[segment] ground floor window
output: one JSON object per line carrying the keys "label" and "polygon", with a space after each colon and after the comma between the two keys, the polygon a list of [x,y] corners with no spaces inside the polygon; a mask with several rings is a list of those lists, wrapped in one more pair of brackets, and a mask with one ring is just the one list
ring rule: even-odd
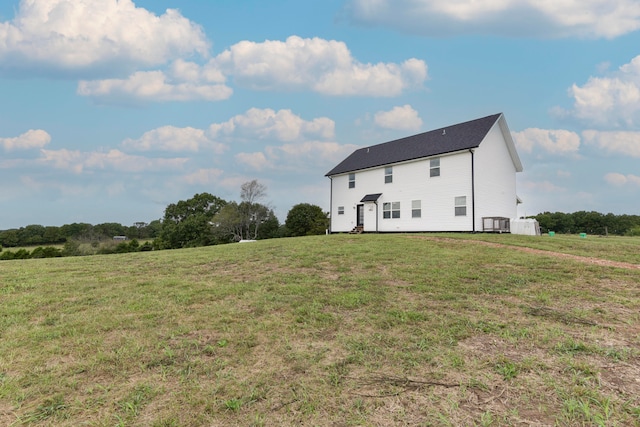
{"label": "ground floor window", "polygon": [[344,206],[339,206],[338,209],[338,215],[343,215],[344,213]]}
{"label": "ground floor window", "polygon": [[455,197],[455,216],[467,216],[466,196],[457,196],[459,197]]}
{"label": "ground floor window", "polygon": [[386,202],[384,203],[383,204],[383,218],[385,219],[396,218],[400,218],[400,202]]}
{"label": "ground floor window", "polygon": [[412,203],[412,218],[421,218],[421,200],[413,200]]}

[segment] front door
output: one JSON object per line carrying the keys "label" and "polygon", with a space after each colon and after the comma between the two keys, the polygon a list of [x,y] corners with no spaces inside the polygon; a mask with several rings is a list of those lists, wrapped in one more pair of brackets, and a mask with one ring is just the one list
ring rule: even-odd
{"label": "front door", "polygon": [[364,226],[364,205],[362,204],[358,204],[357,207],[356,212],[357,210],[357,226],[360,227]]}

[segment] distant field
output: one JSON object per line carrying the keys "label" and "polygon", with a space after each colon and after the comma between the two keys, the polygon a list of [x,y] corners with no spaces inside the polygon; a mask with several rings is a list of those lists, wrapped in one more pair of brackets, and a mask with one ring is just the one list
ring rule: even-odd
{"label": "distant field", "polygon": [[640,425],[640,259],[640,238],[445,234],[343,235],[280,239],[193,249],[99,256],[0,261],[0,425],[101,426],[264,426],[513,425]]}

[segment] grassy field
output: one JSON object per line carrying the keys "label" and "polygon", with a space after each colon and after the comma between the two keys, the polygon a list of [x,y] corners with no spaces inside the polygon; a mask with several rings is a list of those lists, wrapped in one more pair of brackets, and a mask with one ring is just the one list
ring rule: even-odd
{"label": "grassy field", "polygon": [[[640,425],[640,268],[598,265],[558,256],[555,251],[640,265],[640,239],[625,238],[533,237],[502,235],[343,235],[282,239],[195,249],[98,256],[0,262],[0,425],[111,426],[360,426],[414,425],[419,426],[586,425],[619,426]],[[529,253],[521,248],[543,248],[548,253]]]}

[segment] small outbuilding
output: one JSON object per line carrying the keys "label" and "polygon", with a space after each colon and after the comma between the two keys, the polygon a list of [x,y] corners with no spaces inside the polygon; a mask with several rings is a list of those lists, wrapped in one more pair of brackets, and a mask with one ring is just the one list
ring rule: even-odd
{"label": "small outbuilding", "polygon": [[532,218],[521,218],[511,220],[511,234],[527,235],[531,235],[536,236],[541,235],[540,227],[538,221]]}

